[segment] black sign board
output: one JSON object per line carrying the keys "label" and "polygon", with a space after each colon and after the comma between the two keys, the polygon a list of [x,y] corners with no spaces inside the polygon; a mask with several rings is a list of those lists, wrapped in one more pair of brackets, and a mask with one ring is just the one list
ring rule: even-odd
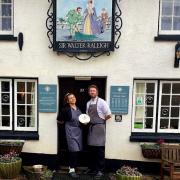
{"label": "black sign board", "polygon": [[114,22],[115,4],[115,0],[53,0],[53,12],[54,16],[53,31],[53,50],[60,52],[99,52],[114,51]]}

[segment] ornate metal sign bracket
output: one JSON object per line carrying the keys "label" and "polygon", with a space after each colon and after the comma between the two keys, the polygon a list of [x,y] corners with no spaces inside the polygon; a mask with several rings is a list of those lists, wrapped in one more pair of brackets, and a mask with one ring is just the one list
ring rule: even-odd
{"label": "ornate metal sign bracket", "polygon": [[[119,46],[118,42],[121,36],[121,29],[123,24],[121,16],[122,14],[122,12],[120,8],[120,1],[122,0],[113,0],[115,1],[115,5],[114,22],[114,48],[117,49],[119,48]],[[46,25],[47,29],[47,36],[49,40],[49,44],[50,43],[48,47],[51,49],[54,47],[53,38],[53,33],[55,33],[53,28],[54,26],[54,20],[53,5],[53,1],[55,0],[48,0],[49,4],[50,4],[47,13]],[[102,55],[106,55],[108,56],[110,55],[110,51],[105,51],[103,52],[88,52],[84,53],[80,52],[79,53],[73,52],[57,52],[58,54],[62,54],[62,53],[68,56],[69,57],[73,58],[74,57],[79,60],[83,61],[85,60],[89,60],[89,59],[98,57]]]}

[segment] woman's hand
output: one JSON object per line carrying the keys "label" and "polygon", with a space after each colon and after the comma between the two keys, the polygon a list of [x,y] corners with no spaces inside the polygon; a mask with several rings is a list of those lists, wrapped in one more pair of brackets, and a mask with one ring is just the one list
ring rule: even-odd
{"label": "woman's hand", "polygon": [[57,124],[60,125],[64,124],[64,121],[58,121],[57,119]]}

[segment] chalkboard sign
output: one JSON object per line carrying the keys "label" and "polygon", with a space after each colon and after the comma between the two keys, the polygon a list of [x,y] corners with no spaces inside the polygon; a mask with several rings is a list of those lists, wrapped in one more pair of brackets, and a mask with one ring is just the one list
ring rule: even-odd
{"label": "chalkboard sign", "polygon": [[129,95],[129,86],[111,86],[110,95],[110,107],[112,114],[128,114]]}
{"label": "chalkboard sign", "polygon": [[56,113],[57,111],[57,85],[40,84],[38,88],[39,92],[39,112],[50,113]]}

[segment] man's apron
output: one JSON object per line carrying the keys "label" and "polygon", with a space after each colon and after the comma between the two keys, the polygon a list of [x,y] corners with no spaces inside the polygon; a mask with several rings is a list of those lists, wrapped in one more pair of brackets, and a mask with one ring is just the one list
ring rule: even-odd
{"label": "man's apron", "polygon": [[93,146],[105,146],[105,142],[106,130],[105,120],[99,117],[97,110],[97,108],[98,98],[96,104],[91,104],[89,105],[88,114],[90,117],[90,123],[88,135],[88,145]]}

